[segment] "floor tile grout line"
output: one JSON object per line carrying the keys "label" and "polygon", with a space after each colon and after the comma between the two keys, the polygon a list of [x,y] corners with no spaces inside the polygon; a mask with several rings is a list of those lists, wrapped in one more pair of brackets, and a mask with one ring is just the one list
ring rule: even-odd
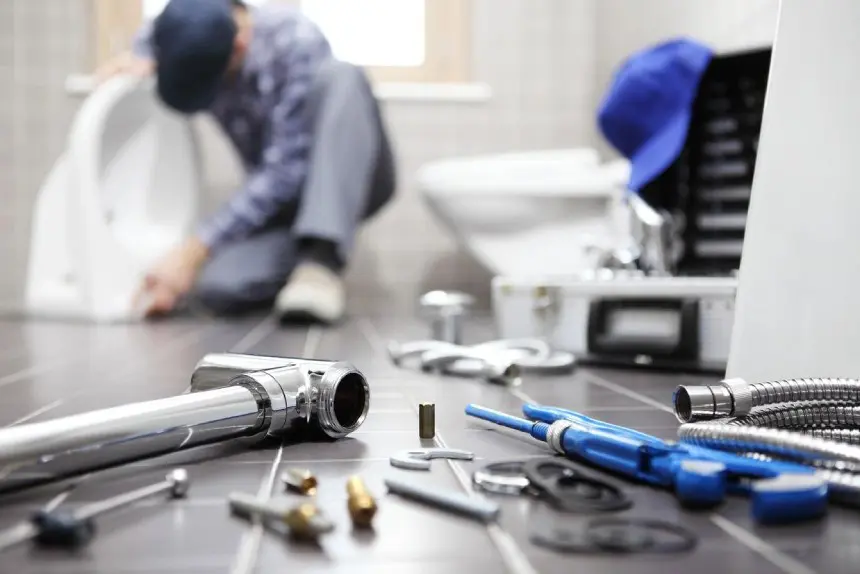
{"label": "floor tile grout line", "polygon": [[[66,402],[87,394],[87,391],[82,390],[73,393],[62,399],[59,399],[53,403],[43,406],[11,423],[4,426],[0,426],[0,428],[5,428],[26,422],[60,406]],[[179,346],[181,347],[184,340],[191,335],[196,335],[199,329],[198,326],[178,336],[174,341],[174,344],[170,345],[171,350],[176,350],[177,346],[175,342],[180,342]],[[37,372],[48,372],[52,370],[56,367],[62,366],[64,361],[56,364],[48,366],[43,366],[38,369],[32,368],[29,370]],[[73,362],[64,362],[66,365],[75,363]],[[0,377],[0,387],[2,387],[2,377]],[[24,371],[22,371],[15,374],[20,374]]]}
{"label": "floor tile grout line", "polygon": [[59,399],[31,412],[0,428],[7,428],[25,423],[62,405],[65,401],[65,399]]}
{"label": "floor tile grout line", "polygon": [[816,574],[816,571],[803,564],[797,560],[779,550],[735,523],[718,514],[712,514],[710,518],[711,522],[738,542],[766,559],[787,574]]}
{"label": "floor tile grout line", "polygon": [[[264,526],[260,518],[253,518],[251,528],[245,530],[236,556],[236,560],[231,570],[231,574],[252,574],[256,568],[262,542],[262,537],[264,533]],[[262,483],[256,497],[267,499],[271,497],[278,469],[283,457],[283,441],[277,451],[269,473]],[[316,325],[311,325],[306,332],[302,355],[303,358],[311,358],[315,356],[323,335],[322,328]],[[261,342],[265,337],[256,342]]]}
{"label": "floor tile grout line", "polygon": [[[33,412],[27,415],[7,426],[12,426],[20,424],[56,408],[63,404],[65,400],[61,399]],[[56,497],[46,504],[51,505],[55,499],[59,499],[60,503],[70,496],[74,488],[90,476],[88,473],[82,477],[67,489],[62,492]],[[176,338],[182,342],[187,337],[193,334],[199,335],[202,325],[197,325],[190,329],[185,333]],[[266,322],[264,321],[257,325],[252,331]],[[171,350],[175,350],[177,346],[171,345]],[[240,342],[246,338],[247,334]]]}
{"label": "floor tile grout line", "polygon": [[253,327],[238,341],[230,349],[230,353],[245,353],[253,347],[258,344],[272,333],[275,329],[276,325],[276,319],[272,316],[266,316],[257,324]]}
{"label": "floor tile grout line", "polygon": [[[252,334],[258,330],[265,332],[254,344],[255,344],[270,334],[274,328],[274,323],[267,317],[260,322],[247,333],[231,348],[235,349],[246,343]],[[88,478],[91,475],[87,474],[82,477],[72,485],[48,501],[43,507],[49,511],[52,511],[61,504],[69,497],[76,486]],[[26,422],[51,410],[58,407],[64,403],[66,399],[59,399],[32,412],[1,428],[6,428]],[[199,336],[202,325],[196,325],[186,332],[178,336],[175,340],[183,341],[192,335]],[[272,325],[268,330],[260,329],[266,324]],[[50,370],[59,365],[50,365],[47,370]],[[175,350],[177,345],[170,345],[171,350]],[[75,393],[72,397],[78,396],[81,393]],[[191,389],[189,385],[185,392]],[[278,454],[280,457],[280,448]]]}
{"label": "floor tile grout line", "polygon": [[[28,379],[33,375],[45,373],[64,367],[75,364],[79,359],[75,358],[70,360],[62,360],[41,364],[31,365],[24,369],[0,377],[0,387],[2,387]],[[196,332],[199,327],[195,326],[186,332],[179,335],[175,340],[181,340],[186,336]],[[100,352],[112,346],[112,343],[99,345],[95,350]]]}
{"label": "floor tile grout line", "polygon": [[[537,574],[537,572],[513,537],[498,524],[488,524],[487,533],[509,571],[514,574]],[[384,340],[371,319],[361,316],[357,321],[360,330],[373,350],[385,357],[387,347]],[[446,463],[463,490],[467,495],[474,496],[469,481],[460,465],[455,460],[445,459]],[[441,433],[437,430],[433,439],[434,443],[441,448],[448,448]],[[413,397],[404,392],[414,414],[417,418],[419,414]]]}
{"label": "floor tile grout line", "polygon": [[[245,532],[242,538],[231,573],[236,574],[251,574],[255,569],[265,527],[260,517],[251,517],[252,525]],[[281,462],[283,450],[283,443],[277,451],[269,472],[262,482],[257,493],[257,499],[269,499],[273,490],[278,468]]]}
{"label": "floor tile grout line", "polygon": [[657,409],[674,415],[674,410],[662,403],[652,398],[626,388],[603,378],[590,371],[584,373],[588,382],[605,389],[610,390],[633,399]]}
{"label": "floor tile grout line", "polygon": [[[710,515],[710,521],[741,544],[745,546],[787,574],[815,574],[815,571],[809,568],[742,527],[730,521],[721,515],[715,513]],[[588,371],[586,375],[589,382],[652,406],[661,405],[658,401],[625,388],[604,379]],[[674,413],[674,411],[662,404],[660,410]]]}

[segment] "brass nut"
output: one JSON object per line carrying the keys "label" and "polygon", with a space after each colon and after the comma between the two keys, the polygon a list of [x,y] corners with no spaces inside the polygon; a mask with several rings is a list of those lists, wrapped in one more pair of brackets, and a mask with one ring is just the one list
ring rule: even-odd
{"label": "brass nut", "polygon": [[303,469],[289,468],[281,476],[282,481],[288,489],[295,491],[304,495],[311,496],[315,495],[318,484],[316,477],[308,470]]}

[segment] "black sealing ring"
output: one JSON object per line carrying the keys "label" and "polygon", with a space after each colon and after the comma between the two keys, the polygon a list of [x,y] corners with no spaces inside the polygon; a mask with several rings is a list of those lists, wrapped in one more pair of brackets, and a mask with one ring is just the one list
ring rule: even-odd
{"label": "black sealing ring", "polygon": [[[685,552],[691,550],[697,545],[698,539],[692,532],[678,525],[657,520],[632,518],[624,519],[598,519],[590,521],[583,531],[556,530],[549,534],[535,533],[529,538],[534,544],[561,552],[570,553],[611,554],[660,553],[664,554]],[[674,536],[678,539],[672,541],[659,541],[660,534]],[[601,532],[601,528],[610,528],[608,533]]]}
{"label": "black sealing ring", "polygon": [[[677,524],[658,520],[643,518],[605,518],[590,521],[585,533],[586,539],[595,545],[603,549],[614,552],[628,552],[677,553],[692,550],[697,544],[698,540],[695,534],[689,530]],[[673,540],[659,540],[661,534],[676,538]]]}
{"label": "black sealing ring", "polygon": [[[628,509],[632,506],[632,502],[618,486],[595,477],[584,474],[576,465],[563,458],[528,460],[523,466],[524,472],[531,485],[541,493],[544,500],[556,509],[567,512],[610,512]],[[554,473],[548,477],[542,470],[549,468],[554,469]]]}

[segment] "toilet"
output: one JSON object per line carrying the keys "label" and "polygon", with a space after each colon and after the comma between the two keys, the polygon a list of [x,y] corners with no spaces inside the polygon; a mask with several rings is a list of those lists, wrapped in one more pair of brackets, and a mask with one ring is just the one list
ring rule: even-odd
{"label": "toilet", "polygon": [[158,100],[152,79],[117,77],[105,83],[86,98],[74,118],[65,149],[39,190],[33,213],[30,248],[25,291],[25,309],[28,316],[101,322],[140,320],[142,312],[133,305],[134,297],[149,266],[184,239],[197,221],[201,176],[198,148],[189,120],[165,108]]}
{"label": "toilet", "polygon": [[423,199],[435,216],[479,262],[495,275],[518,276],[579,274],[598,268],[602,252],[628,247],[630,243],[630,224],[624,196],[631,168],[625,159],[601,163],[598,152],[590,147],[478,156],[443,160],[426,164],[417,173],[417,184]]}

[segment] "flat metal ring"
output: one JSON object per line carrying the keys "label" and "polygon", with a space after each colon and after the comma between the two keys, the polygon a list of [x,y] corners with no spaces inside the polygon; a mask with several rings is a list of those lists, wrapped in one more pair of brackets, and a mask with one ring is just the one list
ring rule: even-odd
{"label": "flat metal ring", "polygon": [[481,489],[490,493],[512,495],[521,495],[529,488],[530,483],[523,470],[524,461],[504,461],[489,464],[475,471],[472,476],[473,483]]}

